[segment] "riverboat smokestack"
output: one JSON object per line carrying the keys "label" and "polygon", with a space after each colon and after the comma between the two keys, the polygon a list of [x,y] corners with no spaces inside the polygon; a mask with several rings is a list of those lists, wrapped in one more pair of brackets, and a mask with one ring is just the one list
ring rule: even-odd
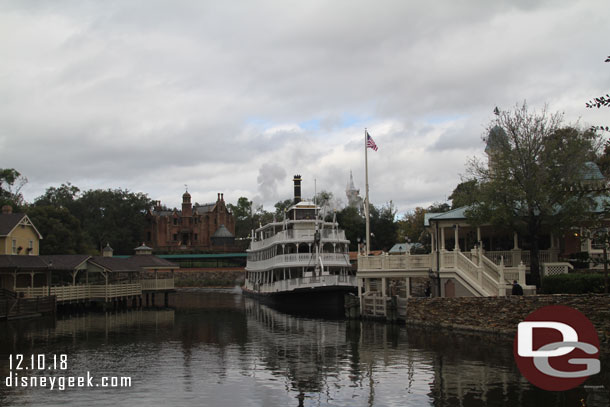
{"label": "riverboat smokestack", "polygon": [[294,204],[301,202],[301,182],[302,180],[300,175],[295,175],[293,180],[294,184]]}

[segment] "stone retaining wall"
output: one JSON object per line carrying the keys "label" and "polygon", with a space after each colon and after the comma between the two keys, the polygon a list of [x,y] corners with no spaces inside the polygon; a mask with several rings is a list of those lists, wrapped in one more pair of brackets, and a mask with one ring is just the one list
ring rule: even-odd
{"label": "stone retaining wall", "polygon": [[181,269],[175,273],[175,287],[233,287],[237,285],[243,285],[245,277],[245,273],[244,269]]}
{"label": "stone retaining wall", "polygon": [[610,352],[610,294],[596,294],[576,295],[560,294],[552,295],[494,297],[427,298],[409,297],[407,304],[407,324],[419,325],[494,334],[513,338],[516,333],[518,323],[524,320],[527,315],[537,309],[549,305],[565,305],[577,309],[589,318],[596,328],[600,341],[602,352]]}

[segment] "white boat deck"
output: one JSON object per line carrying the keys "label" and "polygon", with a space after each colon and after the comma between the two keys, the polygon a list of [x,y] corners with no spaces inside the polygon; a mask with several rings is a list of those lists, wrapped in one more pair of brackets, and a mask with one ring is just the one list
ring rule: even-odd
{"label": "white boat deck", "polygon": [[265,294],[281,292],[288,292],[303,289],[310,289],[324,287],[330,287],[334,286],[339,287],[356,287],[356,277],[349,275],[323,275],[323,276],[295,278],[278,281],[271,283],[266,283],[258,284],[248,281],[246,282],[245,287],[248,290],[262,294]]}

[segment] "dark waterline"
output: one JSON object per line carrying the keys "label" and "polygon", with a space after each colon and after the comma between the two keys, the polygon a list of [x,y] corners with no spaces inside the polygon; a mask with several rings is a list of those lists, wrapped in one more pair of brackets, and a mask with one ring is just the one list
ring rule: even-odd
{"label": "dark waterline", "polygon": [[[171,309],[135,310],[112,314],[96,314],[25,321],[0,322],[0,406],[146,406],[153,405],[188,406],[560,406],[609,406],[608,372],[590,378],[580,388],[560,393],[542,391],[530,385],[522,378],[513,361],[511,345],[505,341],[383,324],[314,319],[283,314],[242,296],[238,290],[200,290],[181,291],[170,299]],[[55,355],[67,354],[67,370],[44,372],[49,376],[86,376],[88,371],[96,380],[103,376],[131,377],[131,388],[70,388],[63,391],[40,388],[6,387],[5,379],[9,374],[8,357],[22,353],[27,359],[33,354],[45,354],[48,361]]]}

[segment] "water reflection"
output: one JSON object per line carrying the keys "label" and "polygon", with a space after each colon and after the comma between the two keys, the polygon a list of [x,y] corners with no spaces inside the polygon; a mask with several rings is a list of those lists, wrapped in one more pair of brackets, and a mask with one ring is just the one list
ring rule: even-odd
{"label": "water reflection", "polygon": [[307,405],[368,406],[543,406],[608,406],[608,373],[590,378],[585,385],[606,387],[599,389],[578,389],[562,393],[545,392],[528,385],[514,365],[511,346],[504,341],[382,324],[323,320],[291,316],[272,309],[230,290],[190,290],[170,298],[171,309],[137,310],[114,314],[90,314],[54,320],[19,321],[0,324],[0,376],[4,377],[10,374],[6,362],[8,354],[67,354],[71,363],[65,375],[77,375],[89,370],[95,375],[109,374],[132,377],[133,387],[128,389],[71,389],[61,392],[42,389],[0,387],[0,405],[147,405],[151,404],[229,406]]}

